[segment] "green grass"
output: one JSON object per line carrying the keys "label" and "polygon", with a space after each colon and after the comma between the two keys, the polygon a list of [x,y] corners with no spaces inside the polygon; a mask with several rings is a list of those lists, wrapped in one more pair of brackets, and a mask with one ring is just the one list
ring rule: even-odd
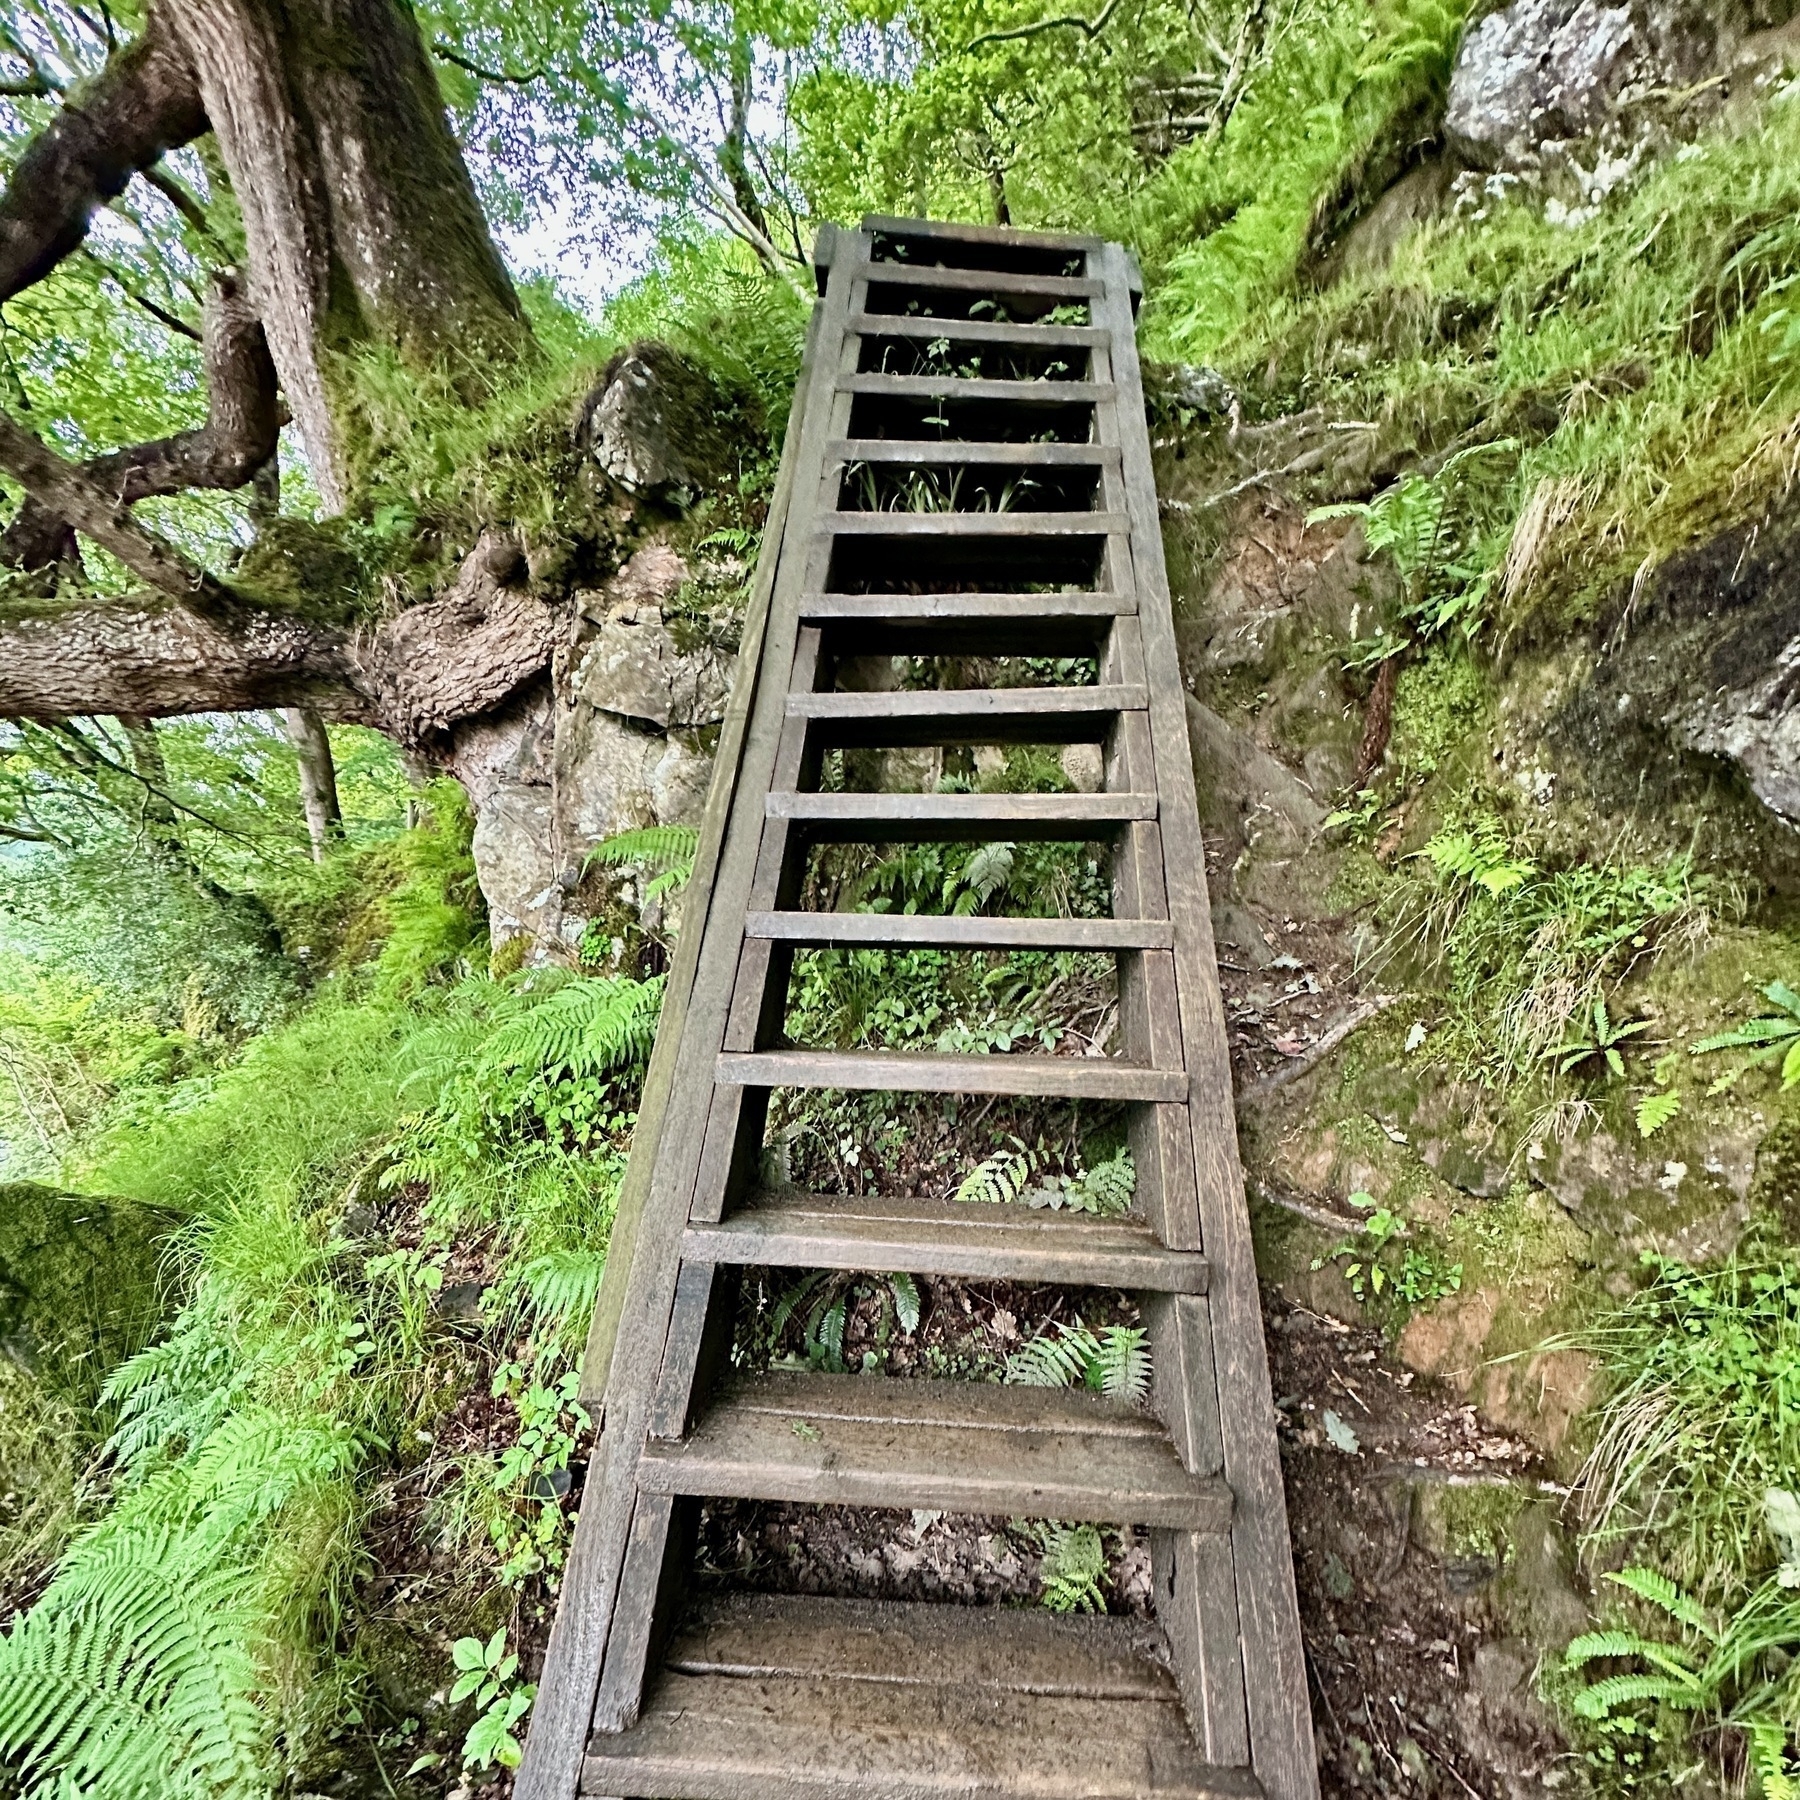
{"label": "green grass", "polygon": [[1475,563],[1492,588],[1488,613],[1506,634],[1589,619],[1643,565],[1751,515],[1794,476],[1800,379],[1788,286],[1800,272],[1800,139],[1794,134],[1795,99],[1781,94],[1751,130],[1716,129],[1611,196],[1590,220],[1555,224],[1534,199],[1488,199],[1415,235],[1380,276],[1340,282],[1321,294],[1292,293],[1254,318],[1221,351],[1258,409],[1271,416],[1313,405],[1379,424],[1387,443],[1428,452],[1510,438],[1514,444],[1474,523]]}

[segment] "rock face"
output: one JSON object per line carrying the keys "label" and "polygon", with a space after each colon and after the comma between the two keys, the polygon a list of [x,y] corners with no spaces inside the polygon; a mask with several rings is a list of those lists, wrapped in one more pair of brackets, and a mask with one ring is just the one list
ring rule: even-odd
{"label": "rock face", "polygon": [[735,469],[735,448],[748,424],[740,401],[720,391],[705,371],[663,343],[642,341],[614,356],[579,423],[578,436],[606,476],[627,494],[685,503],[714,482],[720,470]]}
{"label": "rock face", "polygon": [[496,944],[526,933],[540,945],[575,948],[590,917],[578,898],[585,852],[606,837],[641,826],[696,822],[704,805],[711,765],[711,738],[728,702],[734,658],[701,628],[677,628],[664,610],[689,578],[688,565],[666,543],[641,547],[606,586],[575,595],[574,641],[555,693],[542,688],[459,742],[456,772],[470,793],[477,817],[473,850]]}
{"label": "rock face", "polygon": [[1641,59],[1643,44],[1628,7],[1606,7],[1589,0],[1514,0],[1514,4],[1485,17],[1470,31],[1458,55],[1450,87],[1446,129],[1454,145],[1473,161],[1497,167],[1531,162],[1543,141],[1588,135],[1606,122],[1622,87]]}
{"label": "rock face", "polygon": [[0,1184],[0,1355],[43,1381],[55,1393],[91,1405],[108,1370],[142,1346],[163,1314],[158,1265],[163,1246],[180,1223],[173,1215],[123,1199],[103,1199],[30,1183]]}
{"label": "rock face", "polygon": [[1606,156],[1629,167],[1630,153],[1658,132],[1666,132],[1683,108],[1697,105],[1701,114],[1725,101],[1729,77],[1749,76],[1792,55],[1791,0],[1742,0],[1722,5],[1702,5],[1696,0],[1629,0],[1619,5],[1598,0],[1515,0],[1472,26],[1459,49],[1450,84],[1444,132],[1454,152],[1481,168],[1510,171],[1554,169],[1575,141],[1600,138]]}
{"label": "rock face", "polygon": [[1732,766],[1756,800],[1787,825],[1800,825],[1800,522],[1789,518],[1737,529],[1669,561],[1614,625],[1588,687],[1570,708],[1584,742],[1599,750],[1656,739]]}

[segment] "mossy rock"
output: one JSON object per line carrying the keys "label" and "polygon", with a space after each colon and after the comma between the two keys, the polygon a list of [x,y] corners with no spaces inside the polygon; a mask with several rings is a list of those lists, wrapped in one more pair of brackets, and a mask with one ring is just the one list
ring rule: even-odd
{"label": "mossy rock", "polygon": [[107,1371],[142,1346],[166,1311],[159,1270],[162,1247],[180,1222],[174,1214],[126,1199],[89,1196],[31,1183],[0,1184],[0,1353],[40,1378],[50,1390],[72,1397],[92,1398]]}

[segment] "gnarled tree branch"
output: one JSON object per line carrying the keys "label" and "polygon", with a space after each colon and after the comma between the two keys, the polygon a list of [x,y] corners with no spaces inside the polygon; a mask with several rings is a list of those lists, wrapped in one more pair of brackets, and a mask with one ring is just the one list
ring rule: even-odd
{"label": "gnarled tree branch", "polygon": [[70,95],[53,121],[27,146],[0,201],[0,302],[42,278],[83,242],[93,210],[121,193],[134,173],[150,168],[167,150],[189,142],[208,126],[192,67],[159,29],[159,9],[152,7],[142,35],[108,62],[90,84]]}

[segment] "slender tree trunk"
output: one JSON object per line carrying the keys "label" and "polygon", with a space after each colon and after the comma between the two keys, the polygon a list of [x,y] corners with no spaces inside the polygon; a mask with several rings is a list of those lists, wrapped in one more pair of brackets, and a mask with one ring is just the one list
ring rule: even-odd
{"label": "slender tree trunk", "polygon": [[297,754],[300,788],[315,863],[323,863],[334,845],[342,841],[344,832],[333,757],[325,722],[315,710],[298,707],[282,708],[284,723]]}

